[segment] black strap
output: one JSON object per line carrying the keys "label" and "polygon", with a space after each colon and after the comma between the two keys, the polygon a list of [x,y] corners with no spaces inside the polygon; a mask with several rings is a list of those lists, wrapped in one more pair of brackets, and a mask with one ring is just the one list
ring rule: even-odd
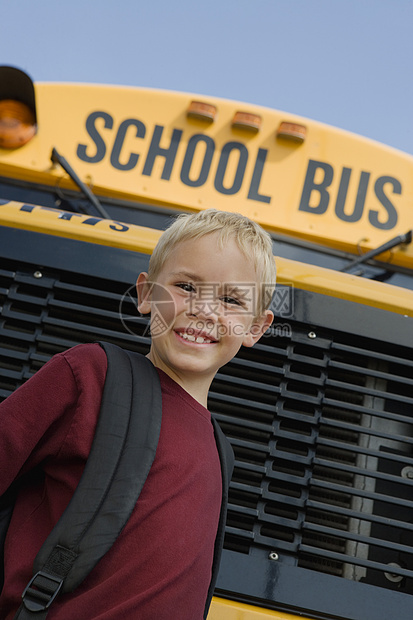
{"label": "black strap", "polygon": [[36,557],[33,568],[34,576],[23,594],[23,603],[16,615],[14,620],[44,620],[51,604],[59,592],[69,592],[76,588],[111,547],[129,518],[145,482],[154,458],[160,431],[162,410],[160,382],[158,375],[151,362],[141,355],[126,351],[109,343],[99,343],[104,349],[108,358],[108,367],[99,418],[91,451],[80,482],[68,506]]}
{"label": "black strap", "polygon": [[220,514],[217,533],[215,541],[211,579],[208,591],[204,613],[204,618],[206,620],[213,596],[218,574],[225,534],[226,516],[227,512],[229,485],[233,473],[234,463],[234,452],[229,442],[224,434],[215,418],[211,417],[218,451],[220,460],[222,477],[222,497]]}
{"label": "black strap", "polygon": [[18,484],[16,483],[11,486],[0,498],[0,595],[2,590],[4,582],[4,545],[6,536],[12,515],[17,494]]}

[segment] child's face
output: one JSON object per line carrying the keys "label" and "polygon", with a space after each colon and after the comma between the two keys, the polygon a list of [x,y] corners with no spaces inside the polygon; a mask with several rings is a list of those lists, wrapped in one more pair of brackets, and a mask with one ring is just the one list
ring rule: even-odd
{"label": "child's face", "polygon": [[138,281],[139,311],[151,314],[152,345],[149,357],[153,363],[173,377],[178,376],[183,384],[186,377],[192,379],[197,374],[200,380],[210,383],[218,370],[235,356],[241,346],[252,346],[270,325],[273,317],[269,310],[257,319],[256,310],[259,287],[253,263],[239,249],[235,241],[231,239],[221,250],[218,245],[216,232],[195,240],[183,241],[173,250],[164,264],[152,289],[147,280],[147,273],[140,274]]}

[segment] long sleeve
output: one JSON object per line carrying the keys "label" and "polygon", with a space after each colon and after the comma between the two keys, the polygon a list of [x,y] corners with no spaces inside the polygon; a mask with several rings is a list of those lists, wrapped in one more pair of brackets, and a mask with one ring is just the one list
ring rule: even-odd
{"label": "long sleeve", "polygon": [[80,444],[77,449],[87,457],[89,446],[82,446],[87,428],[92,426],[92,437],[96,418],[96,413],[99,409],[102,389],[106,370],[104,353],[98,345],[81,345],[61,354],[57,355],[0,405],[0,494],[4,492],[17,476],[64,452],[65,441],[73,452],[73,433],[79,438]]}
{"label": "long sleeve", "polygon": [[21,594],[30,577],[35,556],[67,505],[79,481],[90,450],[98,417],[107,364],[106,355],[98,344],[77,346],[56,356],[0,405],[0,495],[4,492],[16,478],[20,477],[23,487],[17,499],[5,543],[5,583],[0,600],[0,618],[11,618],[18,606]]}

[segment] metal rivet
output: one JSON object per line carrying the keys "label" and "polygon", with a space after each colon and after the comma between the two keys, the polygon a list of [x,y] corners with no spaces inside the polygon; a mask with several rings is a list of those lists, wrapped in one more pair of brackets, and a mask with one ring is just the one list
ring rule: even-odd
{"label": "metal rivet", "polygon": [[405,466],[401,471],[401,476],[404,478],[409,479],[413,479],[413,467],[411,466]]}
{"label": "metal rivet", "polygon": [[[394,583],[398,583],[402,581],[404,576],[388,572],[384,572],[385,578]],[[398,568],[402,568],[397,563],[391,562],[387,564],[391,569],[391,567]]]}
{"label": "metal rivet", "polygon": [[274,560],[272,561],[277,561],[279,558],[278,554],[275,552],[270,552],[269,555],[269,559]]}
{"label": "metal rivet", "polygon": [[38,279],[43,277],[43,275],[41,271],[35,271],[33,275],[34,277]]}
{"label": "metal rivet", "polygon": [[315,339],[317,337],[315,332],[312,331],[308,333],[308,337],[312,339]]}

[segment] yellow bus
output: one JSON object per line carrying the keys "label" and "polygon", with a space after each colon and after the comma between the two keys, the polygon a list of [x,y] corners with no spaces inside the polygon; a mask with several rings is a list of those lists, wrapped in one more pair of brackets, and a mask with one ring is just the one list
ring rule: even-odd
{"label": "yellow bus", "polygon": [[225,548],[209,620],[338,620],[411,620],[413,612],[413,253],[412,241],[413,157],[355,135],[278,110],[193,94],[84,84],[35,83],[18,68],[0,67],[0,398],[5,398],[56,353],[83,341],[104,340],[145,353],[149,347],[147,321],[137,313],[132,285],[172,215],[211,207],[245,214],[260,223],[273,236],[279,283],[273,300],[274,324],[256,347],[244,350],[215,377],[208,406],[232,443],[237,460],[231,485]]}

